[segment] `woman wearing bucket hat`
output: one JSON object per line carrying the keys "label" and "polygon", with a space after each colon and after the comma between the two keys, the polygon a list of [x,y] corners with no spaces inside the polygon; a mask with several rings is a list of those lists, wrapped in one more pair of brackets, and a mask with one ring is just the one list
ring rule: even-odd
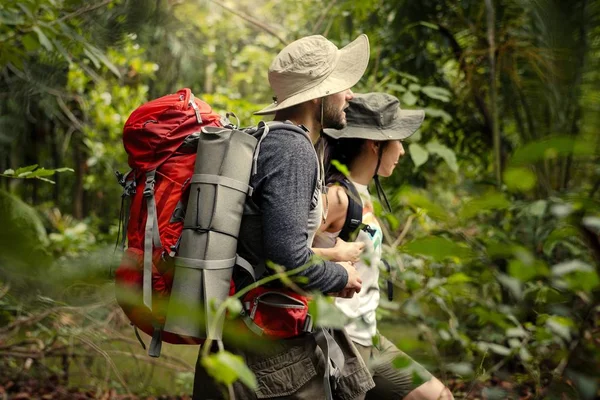
{"label": "woman wearing bucket hat", "polygon": [[[362,260],[355,263],[363,282],[363,290],[352,298],[336,298],[336,306],[354,321],[345,328],[371,370],[376,386],[367,393],[366,399],[399,399],[414,400],[453,399],[451,392],[424,368],[407,356],[377,331],[375,314],[379,301],[379,265],[385,265],[382,259],[382,232],[381,227],[374,215],[371,197],[367,185],[374,180],[379,198],[390,208],[379,181],[379,176],[387,177],[391,175],[404,151],[401,141],[414,133],[422,123],[425,113],[421,110],[401,110],[396,97],[382,93],[372,93],[363,95],[355,95],[347,110],[347,126],[340,130],[324,129],[328,139],[328,157],[327,182],[330,186],[327,196],[328,216],[313,244],[316,247],[332,247],[345,226],[350,202],[362,204],[362,223],[352,235],[355,241],[364,243],[365,249]],[[393,367],[393,360],[400,357],[410,360],[410,365],[402,369]],[[332,160],[346,166],[349,173],[348,178],[336,167]],[[412,377],[415,373],[420,378],[419,383]]]}
{"label": "woman wearing bucket hat", "polygon": [[[317,144],[323,128],[341,129],[346,125],[345,109],[353,96],[350,88],[357,83],[366,70],[369,57],[369,44],[366,35],[361,36],[340,50],[323,36],[309,36],[289,44],[276,56],[269,69],[268,78],[275,95],[275,102],[255,114],[262,115],[275,114],[274,120],[279,122],[260,140],[256,172],[251,179],[254,194],[247,200],[238,240],[238,254],[255,266],[268,261],[290,270],[309,265],[300,273],[305,279],[300,285],[303,290],[342,295],[350,297],[361,290],[361,280],[353,264],[314,260],[310,245],[323,218],[322,193],[324,187],[323,148]],[[286,339],[271,339],[258,350],[259,338],[253,339],[254,348],[228,348],[242,356],[257,378],[257,390],[251,390],[238,381],[228,390],[238,399],[275,398],[298,399],[361,399],[374,384],[367,367],[345,331],[313,330],[308,317],[301,333]],[[215,389],[198,359],[194,388],[194,399],[222,398]],[[247,309],[247,324],[259,330],[266,327],[258,325],[259,321],[269,320],[270,314],[258,319],[252,319],[255,313]],[[246,285],[242,277],[235,277],[236,288]],[[267,289],[289,290],[280,284]],[[254,304],[246,297],[252,295],[252,290],[244,299],[244,304]],[[263,313],[270,313],[266,306]]]}

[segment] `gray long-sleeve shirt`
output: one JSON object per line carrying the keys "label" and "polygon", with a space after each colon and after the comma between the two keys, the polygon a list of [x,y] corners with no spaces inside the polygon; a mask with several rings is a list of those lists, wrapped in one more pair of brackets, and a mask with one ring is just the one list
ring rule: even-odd
{"label": "gray long-sleeve shirt", "polygon": [[[250,185],[255,189],[252,199],[246,202],[238,243],[238,253],[254,265],[265,259],[291,270],[306,265],[314,254],[307,245],[308,235],[308,219],[312,200],[317,181],[317,162],[311,141],[302,134],[293,130],[281,129],[272,129],[263,140],[258,157],[257,172],[251,179]],[[309,281],[299,285],[308,290],[317,290],[323,293],[338,292],[344,288],[348,279],[347,271],[338,264],[328,261],[322,261],[311,266],[299,273]]]}

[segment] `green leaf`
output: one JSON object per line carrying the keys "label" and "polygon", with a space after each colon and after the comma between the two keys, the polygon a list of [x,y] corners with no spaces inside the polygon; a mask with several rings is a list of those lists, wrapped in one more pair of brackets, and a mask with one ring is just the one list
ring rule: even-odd
{"label": "green leaf", "polygon": [[451,98],[451,93],[446,89],[439,87],[430,86],[426,86],[421,88],[421,92],[433,99],[439,100],[443,102],[449,102]]}
{"label": "green leaf", "polygon": [[473,375],[474,372],[473,367],[470,363],[466,362],[457,362],[455,363],[449,363],[445,365],[446,369],[460,376],[469,376]]}
{"label": "green leaf", "polygon": [[35,170],[38,166],[38,164],[34,164],[24,167],[18,168],[14,174],[18,176],[25,172],[29,172]]}
{"label": "green leaf", "polygon": [[572,340],[571,339],[571,330],[574,326],[574,322],[570,319],[565,317],[557,316],[550,316],[545,322],[546,327],[559,336],[563,338],[568,341]]}
{"label": "green leaf", "polygon": [[55,174],[55,170],[50,169],[46,169],[42,167],[35,170],[30,173],[27,177],[28,178],[40,177],[51,176]]}
{"label": "green leaf", "polygon": [[511,292],[516,299],[521,299],[523,296],[523,290],[521,281],[517,279],[504,274],[498,274],[497,279],[503,286]]}
{"label": "green leaf", "polygon": [[573,260],[571,261],[564,262],[554,265],[552,268],[552,274],[556,276],[561,276],[572,273],[578,271],[583,272],[587,272],[594,271],[594,268],[590,265],[579,260]]}
{"label": "green leaf", "polygon": [[536,162],[554,158],[571,154],[578,156],[582,156],[593,155],[595,150],[594,146],[590,146],[588,142],[579,141],[572,137],[566,136],[554,136],[556,137],[546,138],[541,140],[528,143],[516,149],[511,158],[508,165],[516,167],[519,166],[529,165]]}
{"label": "green leaf", "polygon": [[240,300],[234,297],[228,297],[225,301],[225,305],[227,309],[228,312],[228,316],[233,318],[239,316],[243,310],[243,306]]}
{"label": "green leaf", "polygon": [[407,368],[411,366],[413,362],[411,358],[405,355],[401,355],[397,357],[392,361],[392,363],[393,367],[397,369],[403,369]]}
{"label": "green leaf", "polygon": [[450,284],[457,284],[471,282],[472,280],[470,277],[465,274],[461,272],[460,272],[450,275],[447,279],[447,283]]}
{"label": "green leaf", "polygon": [[387,85],[387,88],[392,91],[396,91],[402,93],[406,92],[407,88],[399,84],[391,83]]}
{"label": "green leaf", "polygon": [[482,197],[471,200],[465,203],[459,213],[459,218],[463,220],[468,220],[485,211],[497,210],[501,210],[509,208],[511,204],[510,202],[503,193],[491,192]]}
{"label": "green leaf", "polygon": [[504,356],[507,356],[511,354],[511,350],[507,347],[494,343],[479,341],[481,342],[477,342],[477,346],[483,351],[487,350],[491,351],[496,354]]}
{"label": "green leaf", "polygon": [[40,42],[45,49],[49,51],[52,51],[53,47],[52,43],[50,41],[40,28],[39,26],[33,26],[32,29],[38,36],[38,38]]}
{"label": "green leaf", "polygon": [[524,192],[534,189],[537,179],[534,173],[530,169],[522,167],[512,167],[506,169],[503,174],[503,180],[509,190],[517,192]]}
{"label": "green leaf", "polygon": [[95,47],[90,45],[86,46],[90,53],[91,53],[109,69],[117,78],[121,78],[121,74],[117,67],[113,64],[103,52]]}
{"label": "green leaf", "polygon": [[442,261],[448,258],[457,258],[463,260],[471,257],[472,253],[470,249],[462,246],[451,240],[441,237],[431,236],[417,239],[401,247],[400,250],[403,252],[414,255],[422,255],[430,257],[437,261]]}
{"label": "green leaf", "polygon": [[33,52],[37,50],[41,45],[37,36],[32,33],[28,33],[22,37],[22,43],[24,48],[26,52]]}
{"label": "green leaf", "polygon": [[410,83],[408,89],[412,92],[416,92],[420,90],[421,88],[421,86],[419,84],[415,83]]}
{"label": "green leaf", "polygon": [[315,294],[309,302],[309,312],[314,320],[314,325],[318,327],[337,328],[342,328],[349,323],[349,318],[334,305],[334,299],[326,296]]}
{"label": "green leaf", "polygon": [[427,151],[420,145],[416,143],[410,143],[408,147],[411,158],[416,168],[424,164],[428,159],[429,155]]}
{"label": "green leaf", "polygon": [[436,118],[440,118],[446,123],[450,123],[453,119],[451,115],[445,111],[440,109],[431,108],[427,107],[429,108],[425,108],[425,112],[428,117]]}
{"label": "green leaf", "polygon": [[427,212],[430,217],[437,220],[446,222],[450,220],[450,217],[447,211],[443,208],[429,200],[429,199],[417,191],[409,189],[403,189],[398,194],[399,201],[403,204],[412,207],[417,207]]}
{"label": "green leaf", "polygon": [[600,234],[600,217],[594,216],[587,216],[582,219],[582,224],[592,231],[597,234]]}
{"label": "green leaf", "polygon": [[420,21],[419,24],[425,27],[435,30],[439,30],[439,29],[438,25],[425,21]]}
{"label": "green leaf", "polygon": [[216,381],[225,385],[231,385],[238,379],[244,384],[253,390],[257,388],[257,382],[253,373],[245,363],[242,357],[223,350],[217,353],[202,357],[201,362],[207,371]]}
{"label": "green leaf", "polygon": [[549,276],[549,270],[547,266],[544,262],[540,260],[536,260],[532,263],[528,263],[521,261],[523,260],[515,259],[510,261],[508,268],[509,274],[513,277],[523,282],[526,282],[538,276]]}
{"label": "green leaf", "polygon": [[443,145],[436,141],[431,142],[427,143],[426,147],[430,154],[431,153],[436,154],[442,158],[447,164],[453,172],[458,173],[458,167],[456,158],[456,154],[448,147]]}
{"label": "green leaf", "polygon": [[416,96],[411,92],[410,91],[406,91],[402,97],[401,99],[403,107],[404,106],[414,106],[418,100]]}
{"label": "green leaf", "polygon": [[350,176],[350,172],[348,168],[345,164],[343,164],[337,160],[335,160],[335,159],[331,161],[331,164],[341,173],[345,176],[348,177]]}

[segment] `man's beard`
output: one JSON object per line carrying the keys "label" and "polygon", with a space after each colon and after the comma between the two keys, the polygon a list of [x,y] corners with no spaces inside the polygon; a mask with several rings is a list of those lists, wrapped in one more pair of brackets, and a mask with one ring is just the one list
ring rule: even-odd
{"label": "man's beard", "polygon": [[[343,110],[336,109],[336,108],[323,98],[322,101],[323,113],[322,128],[326,128],[339,130],[343,129],[346,125],[346,119],[345,121]],[[319,123],[321,118],[319,114]]]}

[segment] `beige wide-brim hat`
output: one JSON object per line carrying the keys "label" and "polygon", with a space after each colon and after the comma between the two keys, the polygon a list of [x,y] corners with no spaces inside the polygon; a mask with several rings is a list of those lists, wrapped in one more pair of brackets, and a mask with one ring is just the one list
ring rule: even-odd
{"label": "beige wide-brim hat", "polygon": [[259,115],[273,114],[278,111],[310,100],[323,97],[343,91],[352,87],[360,80],[367,68],[370,53],[368,37],[362,33],[358,38],[339,50],[332,42],[319,35],[309,36],[295,41],[284,48],[276,57],[269,68],[268,77],[271,87],[275,94],[276,101],[254,114]]}
{"label": "beige wide-brim hat", "polygon": [[379,141],[386,141],[406,139],[417,131],[423,122],[425,114],[423,110],[404,110],[400,108],[399,100],[394,96],[384,93],[370,93],[366,94],[355,94],[345,111],[347,123],[342,130],[330,129],[324,129],[325,134],[335,139],[358,138]]}

